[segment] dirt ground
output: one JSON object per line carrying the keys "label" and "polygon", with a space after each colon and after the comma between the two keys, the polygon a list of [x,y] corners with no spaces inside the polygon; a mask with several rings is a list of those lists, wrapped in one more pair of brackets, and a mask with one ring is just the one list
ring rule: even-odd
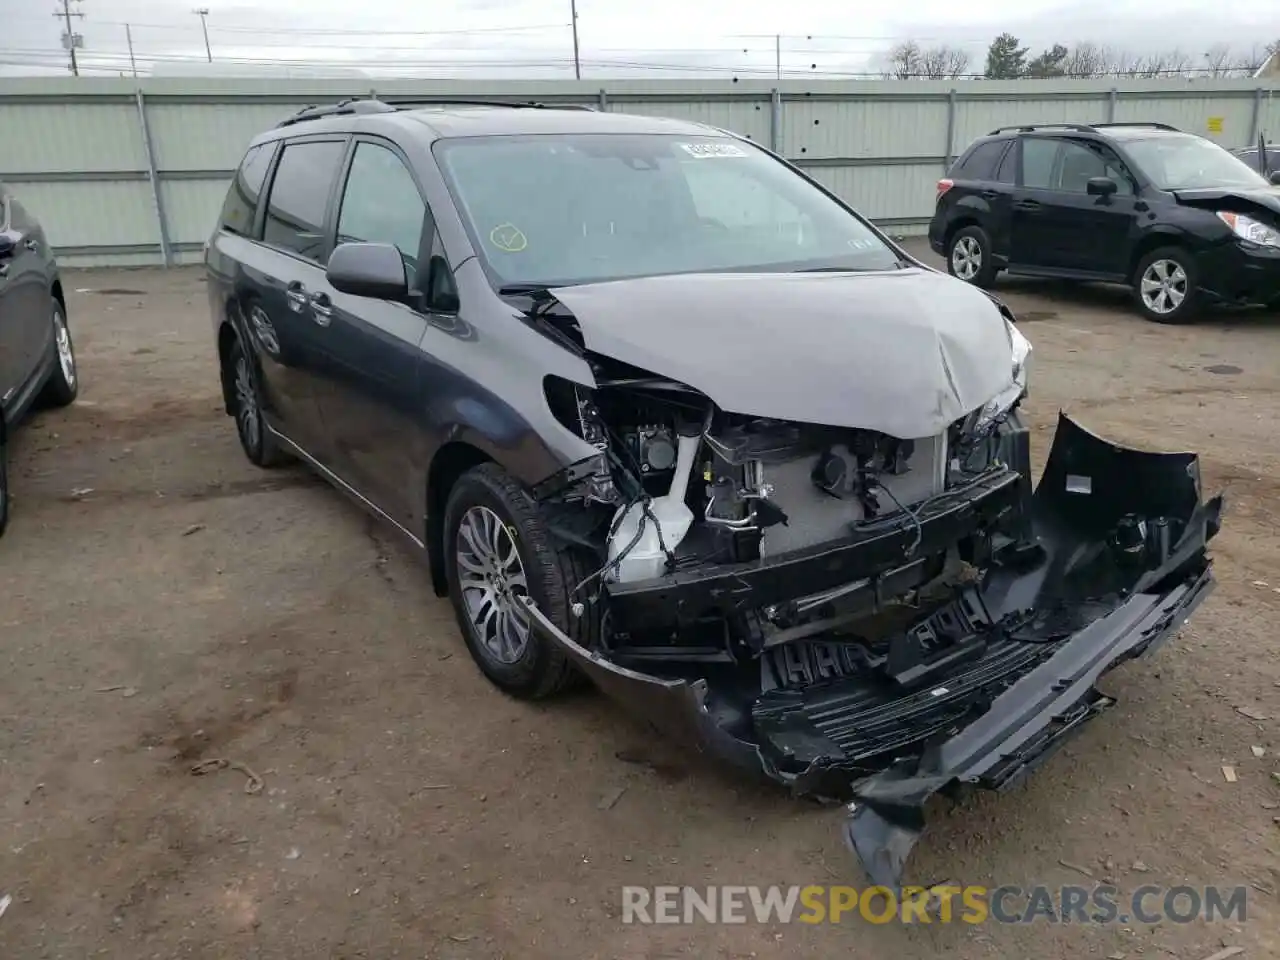
{"label": "dirt ground", "polygon": [[[1215,317],[1186,328],[1159,328],[1129,312],[1123,290],[1008,281],[999,285],[1035,346],[1029,414],[1043,456],[1060,406],[1092,428],[1130,444],[1201,451],[1208,490],[1227,490],[1225,529],[1214,543],[1219,587],[1186,628],[1155,656],[1120,668],[1103,685],[1120,702],[1015,792],[935,806],[908,878],[986,884],[1246,885],[1247,921],[1153,925],[873,925],[855,918],[836,925],[622,925],[620,888],[627,884],[862,884],[837,834],[842,813],[734,781],[652,739],[597,693],[534,707],[499,696],[471,665],[445,603],[432,597],[423,570],[378,526],[301,468],[265,474],[246,463],[219,405],[210,325],[199,271],[72,271],[66,280],[84,387],[75,407],[40,414],[18,433],[12,454],[14,518],[0,552],[0,890],[13,898],[0,919],[0,957],[492,958],[975,958],[1204,957],[1234,945],[1250,960],[1280,956],[1280,666],[1275,618],[1280,611],[1280,317]],[[244,763],[266,781],[256,796],[236,769],[192,777],[192,763],[217,756]]]}

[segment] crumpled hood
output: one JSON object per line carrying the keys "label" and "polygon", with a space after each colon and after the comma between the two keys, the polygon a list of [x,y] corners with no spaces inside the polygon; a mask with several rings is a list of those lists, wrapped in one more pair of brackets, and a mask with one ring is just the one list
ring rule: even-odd
{"label": "crumpled hood", "polygon": [[1270,187],[1260,187],[1256,189],[1211,188],[1186,189],[1172,191],[1179,202],[1194,206],[1209,206],[1214,209],[1229,210],[1238,209],[1239,203],[1234,209],[1230,203],[1237,200],[1262,207],[1280,216],[1280,188]]}
{"label": "crumpled hood", "polygon": [[938,272],[910,268],[888,272],[787,274],[694,274],[634,279],[558,288],[551,292],[576,315],[587,350],[680,381],[708,395],[722,410],[746,415],[879,431],[902,439],[933,436],[1009,387],[1012,380],[1011,343],[999,308],[982,291]]}

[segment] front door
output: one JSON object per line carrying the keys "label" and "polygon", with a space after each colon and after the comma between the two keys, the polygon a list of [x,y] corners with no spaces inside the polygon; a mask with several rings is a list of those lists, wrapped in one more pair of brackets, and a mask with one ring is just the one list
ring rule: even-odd
{"label": "front door", "polygon": [[[328,314],[324,340],[324,376],[319,399],[322,416],[332,440],[333,470],[379,510],[420,539],[423,531],[415,529],[426,482],[418,466],[425,460],[420,393],[422,366],[420,347],[430,324],[425,304],[412,305],[349,295],[325,285],[323,307]],[[412,287],[423,289],[420,266],[430,258],[434,227],[421,191],[401,153],[386,141],[359,138],[353,149],[338,208],[335,242],[374,242],[392,244],[401,252]]]}
{"label": "front door", "polygon": [[[1124,280],[1137,216],[1134,181],[1118,158],[1100,143],[1064,137],[1024,137],[1022,145],[1022,178],[1013,200],[1013,250],[1016,260],[1011,265]],[[1089,180],[1106,177],[1115,183],[1118,191],[1110,196],[1091,195],[1088,191]]]}
{"label": "front door", "polygon": [[346,138],[297,140],[284,144],[268,194],[260,244],[244,270],[250,294],[242,299],[242,309],[263,382],[264,403],[271,426],[327,466],[330,452],[317,401],[317,385],[321,374],[326,318],[314,311],[312,297],[324,287],[324,266],[328,253],[326,223],[329,204],[346,149]]}

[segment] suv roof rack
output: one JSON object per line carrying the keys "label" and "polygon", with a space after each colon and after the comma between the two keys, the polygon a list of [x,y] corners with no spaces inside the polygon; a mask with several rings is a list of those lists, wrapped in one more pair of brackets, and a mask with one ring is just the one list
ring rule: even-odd
{"label": "suv roof rack", "polygon": [[421,97],[382,99],[372,96],[361,98],[352,98],[325,105],[308,105],[275,125],[279,128],[314,119],[343,115],[374,114],[387,113],[424,106],[476,106],[517,109],[561,109],[595,111],[595,106],[580,104],[547,104],[537,101],[513,101],[456,97]]}
{"label": "suv roof rack", "polygon": [[1043,129],[1066,129],[1081,132],[1095,132],[1101,128],[1126,127],[1144,127],[1179,132],[1178,128],[1159,122],[1123,121],[1090,124],[1070,123],[1050,123],[1014,125],[999,127],[989,132],[988,137],[1012,131],[1023,132],[1031,132]]}

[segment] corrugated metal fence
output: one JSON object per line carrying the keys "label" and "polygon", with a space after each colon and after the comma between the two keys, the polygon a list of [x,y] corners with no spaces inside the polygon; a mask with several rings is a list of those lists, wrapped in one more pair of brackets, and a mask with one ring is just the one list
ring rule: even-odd
{"label": "corrugated metal fence", "polygon": [[931,215],[936,180],[968,142],[998,126],[1032,122],[1161,121],[1210,137],[1230,148],[1255,142],[1259,131],[1280,135],[1280,80],[928,82],[608,81],[475,82],[471,81],[369,81],[375,89],[351,80],[113,79],[0,79],[0,175],[42,219],[64,263],[72,265],[179,263],[195,260],[212,226],[231,175],[249,138],[304,105],[375,92],[382,96],[451,96],[584,103],[603,109],[696,120],[735,131],[772,148],[799,165],[892,233],[921,233]]}

